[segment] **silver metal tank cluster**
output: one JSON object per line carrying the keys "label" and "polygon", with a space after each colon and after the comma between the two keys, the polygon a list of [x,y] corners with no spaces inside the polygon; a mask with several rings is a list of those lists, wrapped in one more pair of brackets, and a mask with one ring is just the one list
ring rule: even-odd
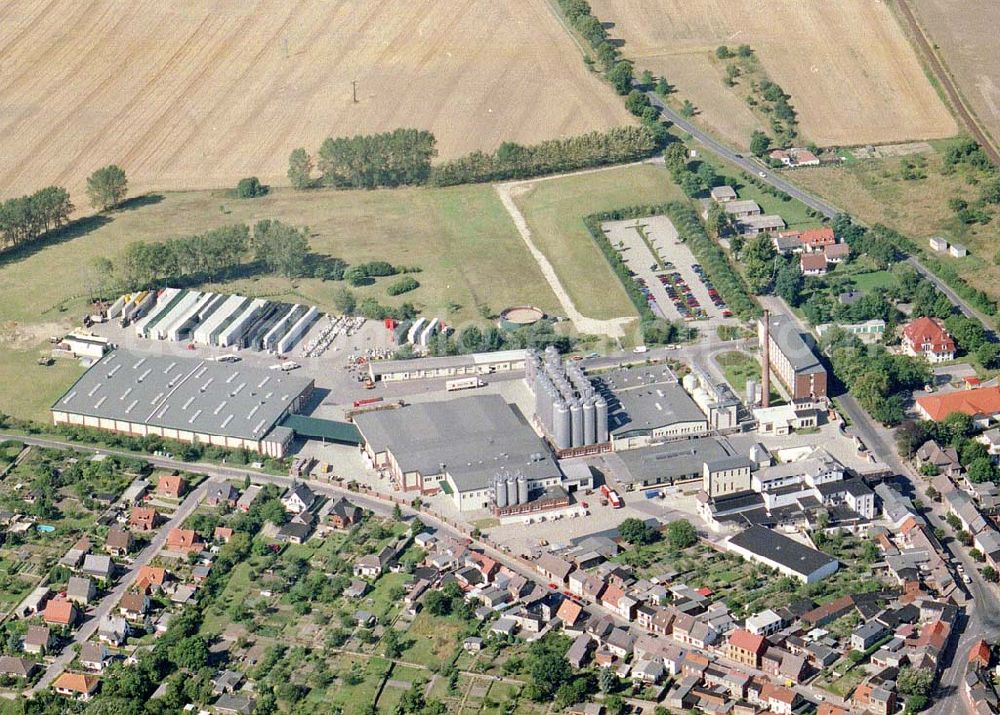
{"label": "silver metal tank cluster", "polygon": [[578,364],[564,362],[556,349],[550,346],[542,355],[536,351],[529,351],[526,362],[526,379],[534,394],[535,402],[535,415],[557,449],[570,449],[608,441],[608,405],[606,400],[596,392],[593,385]]}
{"label": "silver metal tank cluster", "polygon": [[529,493],[527,479],[519,470],[513,472],[506,468],[501,468],[496,475],[494,482],[494,502],[499,509],[529,502]]}

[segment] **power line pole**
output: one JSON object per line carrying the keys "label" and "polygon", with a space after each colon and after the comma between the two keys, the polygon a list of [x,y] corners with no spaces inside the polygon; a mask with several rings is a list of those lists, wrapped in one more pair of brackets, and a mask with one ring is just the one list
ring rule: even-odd
{"label": "power line pole", "polygon": [[357,92],[357,82],[356,80],[352,80],[352,84],[353,100],[354,103],[358,103]]}

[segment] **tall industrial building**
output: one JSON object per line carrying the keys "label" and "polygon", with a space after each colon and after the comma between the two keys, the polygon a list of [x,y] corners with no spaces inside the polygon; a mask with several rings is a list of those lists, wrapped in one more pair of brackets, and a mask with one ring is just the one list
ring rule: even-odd
{"label": "tall industrial building", "polygon": [[534,418],[556,450],[567,450],[607,443],[609,439],[608,403],[596,390],[578,364],[564,362],[556,349],[550,346],[542,355],[536,351],[529,351],[525,363],[525,378],[534,395]]}

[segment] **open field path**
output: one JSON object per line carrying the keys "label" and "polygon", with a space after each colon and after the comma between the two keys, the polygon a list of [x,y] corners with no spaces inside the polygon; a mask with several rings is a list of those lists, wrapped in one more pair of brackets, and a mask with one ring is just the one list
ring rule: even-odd
{"label": "open field path", "polygon": [[560,179],[630,166],[640,165],[645,162],[635,162],[627,165],[616,165],[544,177],[497,184],[495,187],[504,207],[510,215],[518,231],[561,305],[563,310],[579,332],[621,338],[625,335],[624,327],[635,320],[635,317],[626,316],[605,320],[600,320],[584,316],[577,308],[561,282],[552,264],[542,251],[535,244],[526,219],[514,200],[514,190],[518,188],[526,189],[540,182]]}

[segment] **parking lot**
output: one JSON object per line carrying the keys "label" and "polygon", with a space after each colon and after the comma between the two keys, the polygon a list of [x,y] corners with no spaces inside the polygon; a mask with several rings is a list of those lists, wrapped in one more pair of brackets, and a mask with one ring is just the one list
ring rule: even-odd
{"label": "parking lot", "polygon": [[654,313],[670,320],[707,321],[712,325],[728,322],[732,314],[701,269],[690,250],[680,239],[670,219],[663,215],[605,223],[603,229],[614,248],[620,251],[626,263],[645,294]]}

